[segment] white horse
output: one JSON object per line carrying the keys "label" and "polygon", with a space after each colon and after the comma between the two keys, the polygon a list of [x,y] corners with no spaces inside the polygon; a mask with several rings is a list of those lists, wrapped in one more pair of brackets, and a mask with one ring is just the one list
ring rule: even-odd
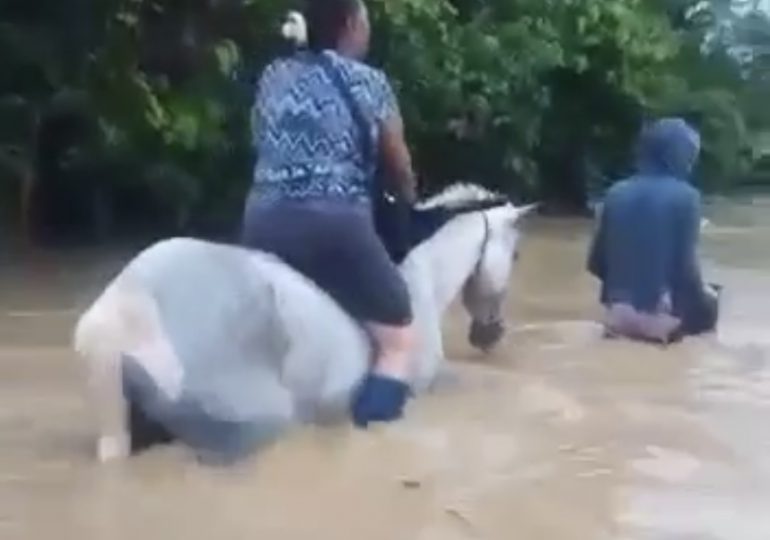
{"label": "white horse", "polygon": [[[276,431],[297,424],[349,418],[348,407],[352,394],[365,376],[372,357],[371,342],[361,327],[317,286],[272,256],[237,247],[178,237],[156,243],[137,255],[116,277],[78,321],[74,337],[75,350],[86,361],[98,432],[97,456],[102,462],[129,456],[132,440],[127,418],[128,405],[122,388],[127,359],[138,365],[157,390],[158,399],[169,405],[191,399],[209,415]],[[411,294],[417,337],[409,383],[416,395],[430,388],[444,360],[441,330],[442,315],[462,290],[464,303],[473,321],[472,342],[481,348],[490,348],[502,336],[501,312],[519,239],[518,221],[533,208],[503,203],[487,209],[458,214],[409,254],[400,267]],[[455,208],[495,198],[495,194],[473,185],[454,185],[421,206]]]}

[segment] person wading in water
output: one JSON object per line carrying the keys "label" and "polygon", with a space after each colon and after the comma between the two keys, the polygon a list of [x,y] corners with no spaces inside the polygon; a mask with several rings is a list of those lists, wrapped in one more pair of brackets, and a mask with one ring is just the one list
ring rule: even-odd
{"label": "person wading in water", "polygon": [[697,161],[700,149],[700,135],[682,119],[665,118],[655,122],[643,130],[639,144],[638,174],[613,185],[606,196],[590,253],[588,264],[589,271],[601,281],[601,301],[606,309],[605,327],[608,335],[667,343],[688,335],[701,334],[715,329],[717,320],[719,287],[703,283],[697,252],[701,220],[700,193],[687,181]]}

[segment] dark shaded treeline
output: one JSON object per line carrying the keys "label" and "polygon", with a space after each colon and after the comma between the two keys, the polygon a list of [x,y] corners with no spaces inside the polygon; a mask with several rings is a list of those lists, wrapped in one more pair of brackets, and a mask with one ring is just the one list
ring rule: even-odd
{"label": "dark shaded treeline", "polygon": [[[746,182],[769,183],[770,112],[762,103],[770,87],[770,24],[766,15],[747,4],[738,16],[729,7],[745,2],[665,0],[369,0],[376,32],[371,61],[386,68],[398,91],[423,185],[429,190],[459,178],[477,181],[519,197],[546,199],[567,210],[582,210],[589,196],[632,167],[634,137],[645,118],[661,114],[682,114],[698,125],[705,136],[704,160],[696,180],[708,189],[726,189]],[[229,234],[237,222],[254,158],[249,139],[249,111],[256,76],[277,50],[277,27],[291,1],[265,0],[0,0],[0,186],[4,227],[21,227],[33,240],[106,239],[123,232]]]}

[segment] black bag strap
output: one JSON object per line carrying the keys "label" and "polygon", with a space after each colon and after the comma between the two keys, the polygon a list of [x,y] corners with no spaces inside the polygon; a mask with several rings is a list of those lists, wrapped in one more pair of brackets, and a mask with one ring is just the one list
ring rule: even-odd
{"label": "black bag strap", "polygon": [[321,66],[331,81],[346,103],[359,132],[360,144],[363,158],[366,164],[370,164],[374,158],[373,143],[371,136],[369,123],[354,96],[349,86],[344,80],[340,70],[326,53],[322,52],[317,54]]}
{"label": "black bag strap", "polygon": [[[400,196],[389,197],[388,189],[378,173],[378,164],[374,163],[374,175],[371,179],[370,192],[375,228],[391,258],[395,263],[400,263],[412,247],[410,222],[412,209]],[[341,71],[327,54],[322,52],[317,55],[321,66],[347,105],[350,113],[359,131],[360,146],[365,168],[374,162],[376,156],[369,123],[360,106],[342,75]]]}

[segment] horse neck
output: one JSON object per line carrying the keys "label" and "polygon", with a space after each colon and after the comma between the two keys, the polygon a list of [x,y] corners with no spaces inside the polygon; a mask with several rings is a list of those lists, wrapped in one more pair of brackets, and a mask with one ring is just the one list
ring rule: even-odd
{"label": "horse neck", "polygon": [[413,252],[406,260],[404,266],[405,277],[411,289],[429,286],[432,298],[439,313],[443,313],[456,297],[475,268],[480,256],[485,233],[485,225],[483,213],[476,212],[454,218],[448,223],[432,238]]}

